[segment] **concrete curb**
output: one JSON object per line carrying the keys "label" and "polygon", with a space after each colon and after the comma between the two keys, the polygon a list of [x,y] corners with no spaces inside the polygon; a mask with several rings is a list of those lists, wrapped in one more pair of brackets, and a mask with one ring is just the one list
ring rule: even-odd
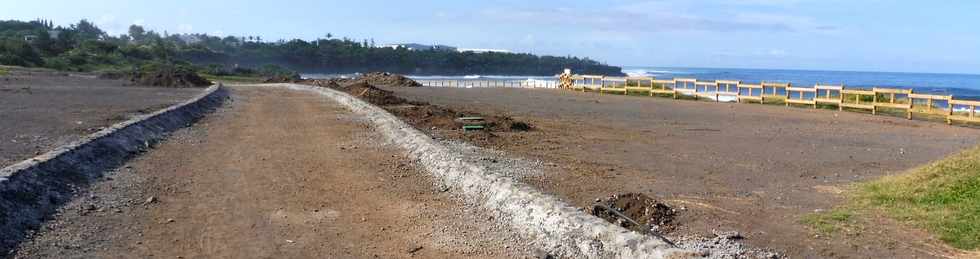
{"label": "concrete curb", "polygon": [[28,230],[37,228],[44,218],[70,199],[75,191],[89,184],[106,170],[120,165],[128,159],[166,137],[169,132],[189,125],[224,103],[228,95],[227,89],[219,85],[215,85],[208,88],[202,93],[189,100],[150,114],[139,116],[84,137],[79,140],[28,160],[0,169],[0,258],[5,255],[26,237]]}
{"label": "concrete curb", "polygon": [[500,220],[535,242],[538,247],[563,258],[680,258],[699,257],[698,253],[676,248],[658,239],[638,234],[614,225],[586,213],[556,198],[541,192],[527,185],[502,176],[487,173],[481,168],[469,163],[425,134],[417,130],[381,108],[360,100],[346,93],[327,88],[293,84],[276,84],[271,86],[318,93],[345,106],[357,114],[366,117],[392,142],[406,150],[410,157],[418,160],[420,165],[444,184],[471,203],[480,205],[497,214]]}

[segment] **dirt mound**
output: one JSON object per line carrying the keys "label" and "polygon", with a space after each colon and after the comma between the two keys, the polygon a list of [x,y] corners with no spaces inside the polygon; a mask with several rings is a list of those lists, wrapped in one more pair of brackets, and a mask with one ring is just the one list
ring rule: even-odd
{"label": "dirt mound", "polygon": [[413,80],[401,75],[393,74],[385,72],[373,72],[364,74],[356,79],[355,80],[373,85],[387,86],[392,87],[420,87],[421,84]]}
{"label": "dirt mound", "polygon": [[294,76],[286,75],[276,75],[278,76],[273,76],[265,78],[263,81],[265,83],[294,83],[301,82],[301,78],[298,77],[298,75]]}
{"label": "dirt mound", "polygon": [[352,79],[340,78],[330,78],[328,79],[306,79],[302,80],[298,83],[316,86],[321,87],[326,87],[330,88],[339,89],[343,85],[352,83]]}
{"label": "dirt mound", "polygon": [[[515,132],[528,131],[534,129],[529,123],[517,121],[507,116],[484,115],[478,112],[459,111],[444,107],[421,102],[413,102],[397,96],[392,92],[375,87],[375,84],[369,83],[367,79],[347,79],[336,78],[332,79],[323,79],[305,80],[301,83],[324,87],[332,88],[348,93],[385,109],[416,127],[425,130],[435,130],[433,129],[452,131],[461,130],[463,124],[456,119],[463,117],[481,117],[485,132]],[[494,136],[484,136],[489,139]]]}
{"label": "dirt mound", "polygon": [[673,208],[644,194],[632,193],[624,193],[611,196],[605,199],[599,200],[591,209],[592,214],[612,223],[637,232],[663,234],[671,232],[675,229],[674,220],[676,212]]}
{"label": "dirt mound", "polygon": [[99,74],[98,79],[128,80],[135,85],[144,86],[152,86],[178,88],[205,87],[212,85],[212,82],[202,77],[196,73],[187,69],[173,68],[162,68],[158,69],[146,69],[136,72],[107,72]]}
{"label": "dirt mound", "polygon": [[405,104],[410,103],[406,100],[396,96],[391,92],[377,88],[370,84],[363,82],[359,82],[351,84],[343,85],[337,88],[344,91],[369,102],[373,104],[383,106]]}

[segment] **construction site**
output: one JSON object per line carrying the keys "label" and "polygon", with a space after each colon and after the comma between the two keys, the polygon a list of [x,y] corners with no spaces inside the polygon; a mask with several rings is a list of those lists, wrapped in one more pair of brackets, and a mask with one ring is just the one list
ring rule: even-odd
{"label": "construction site", "polygon": [[[927,233],[881,218],[871,219],[878,227],[829,236],[803,221],[810,214],[833,209],[846,199],[841,195],[849,185],[899,173],[978,145],[980,134],[968,122],[975,119],[975,102],[892,89],[852,90],[842,86],[805,88],[783,85],[678,79],[616,78],[563,74],[554,88],[528,88],[497,82],[498,87],[430,87],[398,75],[377,72],[350,79],[308,79],[292,83],[236,84],[217,82],[210,87],[162,88],[74,73],[12,68],[0,81],[3,148],[0,152],[0,220],[4,258],[38,258],[367,257],[400,258],[708,258],[953,257],[971,254],[948,246]],[[725,102],[722,95],[733,95],[735,102]]]}

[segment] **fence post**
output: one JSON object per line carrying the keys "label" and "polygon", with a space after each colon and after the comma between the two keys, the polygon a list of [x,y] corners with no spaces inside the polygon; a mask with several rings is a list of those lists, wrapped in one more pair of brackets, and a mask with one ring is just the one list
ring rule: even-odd
{"label": "fence post", "polygon": [[[736,85],[736,91],[737,89],[736,97],[736,101],[737,103],[741,103],[741,82],[739,81]],[[750,93],[749,93],[751,96],[751,88],[749,89]]]}
{"label": "fence post", "polygon": [[602,95],[604,91],[602,90],[604,90],[605,82],[604,78],[601,78],[600,80],[599,91],[600,95]]}
{"label": "fence post", "polygon": [[[785,106],[789,107],[789,101],[791,97],[791,94],[789,90],[788,86],[788,84],[786,89],[785,87],[785,92],[786,98],[784,102]],[[774,95],[776,91],[774,87]]]}
{"label": "fence post", "polygon": [[947,124],[951,125],[952,123],[953,108],[954,106],[952,102],[953,98],[953,97],[951,94],[950,97],[947,101],[948,106],[947,115]]}
{"label": "fence post", "polygon": [[841,88],[840,92],[839,93],[840,97],[839,95],[840,102],[839,109],[841,112],[843,107],[843,103],[845,100],[844,93],[844,89],[846,88],[845,84],[842,82],[840,82]]}
{"label": "fence post", "polygon": [[878,102],[877,97],[877,90],[873,88],[872,91],[873,95],[872,110],[872,114],[875,115],[876,115],[876,109],[877,111],[876,103]]}
{"label": "fence post", "polygon": [[678,99],[677,92],[677,80],[675,79],[673,79],[672,96],[673,99]]}
{"label": "fence post", "polygon": [[908,92],[908,97],[907,97],[909,104],[908,103],[907,115],[907,119],[910,120],[912,119],[912,111],[914,104],[914,99],[912,98],[913,90],[910,89]]}

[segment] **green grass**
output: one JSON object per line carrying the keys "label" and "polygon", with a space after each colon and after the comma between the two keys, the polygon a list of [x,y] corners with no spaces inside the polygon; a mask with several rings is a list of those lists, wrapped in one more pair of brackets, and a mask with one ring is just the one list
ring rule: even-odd
{"label": "green grass", "polygon": [[853,211],[845,209],[836,209],[831,211],[820,213],[807,214],[802,220],[803,223],[810,226],[819,232],[826,234],[837,232],[842,227],[852,224],[852,219],[854,215]]}
{"label": "green grass", "polygon": [[2,67],[0,67],[0,76],[5,76],[9,73],[7,69]]}
{"label": "green grass", "polygon": [[980,248],[980,147],[975,147],[935,162],[910,170],[905,173],[855,185],[849,192],[849,203],[834,210],[805,216],[803,222],[820,231],[832,232],[859,212],[881,213],[900,222],[923,228],[934,234],[941,240],[955,248],[973,250]]}

